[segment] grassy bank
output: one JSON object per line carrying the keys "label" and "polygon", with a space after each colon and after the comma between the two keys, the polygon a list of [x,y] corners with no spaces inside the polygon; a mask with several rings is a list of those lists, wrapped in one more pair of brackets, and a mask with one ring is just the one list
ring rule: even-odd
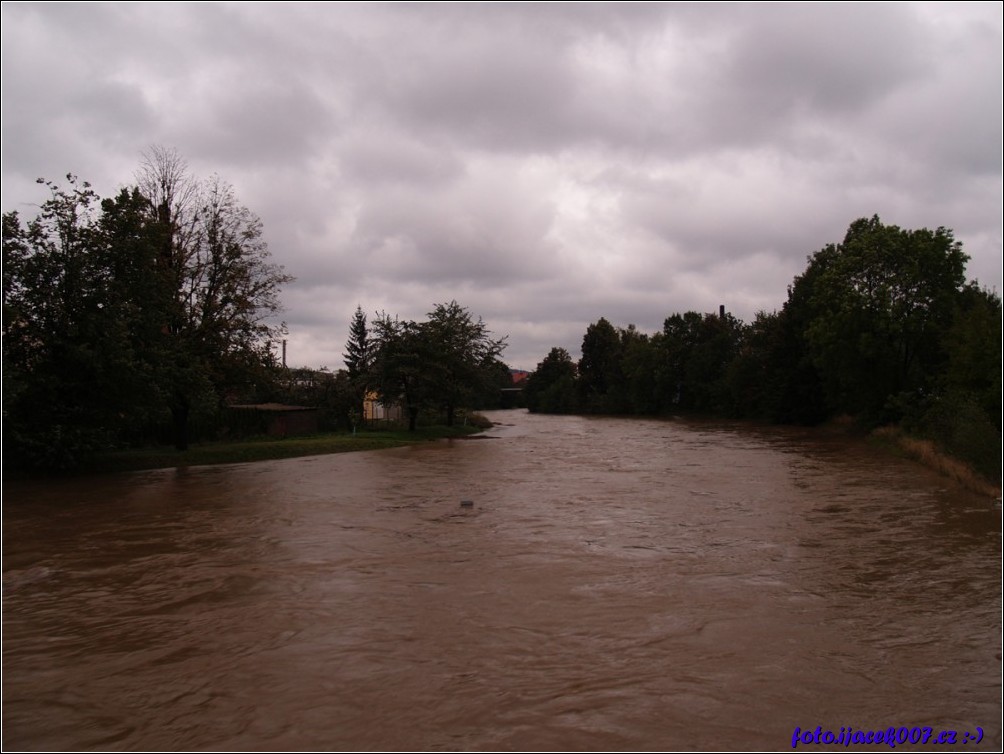
{"label": "grassy bank", "polygon": [[85,472],[109,472],[217,464],[241,463],[265,460],[399,447],[447,438],[466,436],[480,431],[476,426],[434,426],[420,428],[414,432],[402,431],[380,431],[351,433],[335,433],[283,438],[262,437],[233,442],[197,443],[184,452],[168,447],[147,448],[109,452],[95,457]]}
{"label": "grassy bank", "polygon": [[978,472],[970,465],[945,453],[932,441],[911,436],[897,427],[888,426],[875,429],[870,436],[872,440],[882,446],[913,459],[921,464],[957,481],[962,486],[974,492],[996,498],[1001,496],[1001,487]]}
{"label": "grassy bank", "polygon": [[932,440],[917,436],[896,425],[888,425],[870,429],[852,417],[844,415],[834,418],[824,424],[814,427],[813,431],[823,435],[833,435],[863,442],[883,452],[903,458],[907,458],[954,481],[967,490],[993,498],[1001,497],[1000,477],[993,478],[982,472],[964,459],[952,454]]}

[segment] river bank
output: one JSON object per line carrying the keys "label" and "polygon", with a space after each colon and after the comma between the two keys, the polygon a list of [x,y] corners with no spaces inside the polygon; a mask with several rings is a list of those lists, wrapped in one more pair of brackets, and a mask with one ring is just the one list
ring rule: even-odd
{"label": "river bank", "polygon": [[[696,428],[704,426],[727,426],[746,429],[753,432],[767,428],[797,430],[817,439],[834,438],[860,444],[880,453],[899,458],[905,458],[954,481],[967,491],[995,499],[1000,499],[1002,494],[1000,480],[987,477],[959,458],[947,453],[932,441],[911,435],[900,427],[891,425],[870,429],[864,428],[853,417],[842,416],[816,426],[799,426],[767,424],[746,420],[735,420],[703,414],[687,414],[662,418],[666,420],[679,421]],[[630,420],[656,418],[636,415],[625,415],[615,417]],[[569,414],[580,416],[602,416],[594,414]],[[560,414],[540,414],[544,416],[560,416]]]}
{"label": "river bank", "polygon": [[[427,426],[414,431],[366,431],[355,433],[332,433],[282,438],[260,437],[231,442],[212,442],[195,444],[183,452],[167,446],[113,451],[96,456],[90,464],[71,475],[148,470],[164,468],[243,463],[317,455],[387,449],[445,439],[475,437],[492,423],[479,415],[472,415],[477,421],[461,426]],[[836,435],[848,440],[859,441],[890,455],[908,458],[953,480],[969,491],[993,498],[1001,498],[1000,485],[980,474],[967,464],[941,451],[931,442],[913,437],[896,427],[881,427],[868,433],[849,419],[839,420],[805,430],[820,437]],[[720,423],[710,417],[676,417],[688,424]],[[728,422],[735,425],[755,429],[764,425],[746,422]],[[23,476],[14,471],[6,470],[13,477]]]}
{"label": "river bank", "polygon": [[947,452],[933,441],[913,435],[897,425],[887,425],[868,430],[863,428],[853,417],[843,416],[809,429],[821,436],[837,436],[853,441],[858,440],[881,452],[902,458],[906,458],[951,479],[968,491],[996,499],[1001,497],[1000,479],[989,478],[965,461]]}
{"label": "river bank", "polygon": [[[194,444],[183,452],[169,446],[119,450],[98,454],[83,468],[67,473],[67,476],[84,476],[96,473],[135,471],[165,468],[244,463],[269,460],[393,448],[445,439],[466,437],[482,431],[482,427],[468,425],[451,427],[441,426],[420,427],[415,431],[363,431],[355,433],[331,433],[280,438],[260,437],[228,442],[210,442]],[[9,476],[19,478],[33,476],[20,474],[16,470],[4,469]]]}
{"label": "river bank", "polygon": [[943,452],[931,441],[911,436],[896,426],[879,427],[871,433],[870,438],[876,445],[896,454],[905,456],[937,472],[954,480],[968,490],[997,499],[1001,498],[1001,487],[977,472],[968,464]]}
{"label": "river bank", "polygon": [[[986,477],[964,461],[947,453],[932,441],[914,436],[895,425],[882,426],[871,430],[863,429],[852,417],[839,417],[823,424],[804,429],[819,438],[838,437],[849,442],[859,442],[881,453],[900,458],[905,458],[952,480],[968,491],[994,499],[1001,499],[1001,482]],[[748,424],[754,428],[762,425]]]}

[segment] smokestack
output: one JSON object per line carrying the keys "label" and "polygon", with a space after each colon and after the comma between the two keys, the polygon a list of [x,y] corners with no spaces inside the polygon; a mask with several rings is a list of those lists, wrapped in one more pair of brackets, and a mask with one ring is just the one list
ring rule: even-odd
{"label": "smokestack", "polygon": [[720,305],[719,312],[720,318],[723,319],[725,318],[725,305]]}
{"label": "smokestack", "polygon": [[282,344],[282,366],[284,369],[287,367],[286,356],[287,343],[286,339],[283,339]]}

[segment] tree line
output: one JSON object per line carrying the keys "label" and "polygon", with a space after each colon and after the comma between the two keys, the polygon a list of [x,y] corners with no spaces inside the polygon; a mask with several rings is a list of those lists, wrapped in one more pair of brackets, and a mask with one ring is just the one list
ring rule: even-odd
{"label": "tree line", "polygon": [[499,358],[506,347],[506,338],[494,338],[480,317],[476,319],[469,311],[454,300],[447,304],[436,304],[424,321],[402,320],[382,312],[378,314],[371,330],[367,325],[366,315],[358,308],[351,324],[345,357],[349,381],[359,406],[367,396],[373,396],[385,404],[400,404],[407,418],[409,430],[414,431],[422,412],[437,414],[447,426],[453,426],[459,409],[471,407],[492,407],[497,404],[499,388],[511,384],[508,368]]}
{"label": "tree line", "polygon": [[[351,320],[343,357],[346,369],[302,368],[286,370],[279,393],[281,401],[316,407],[321,431],[343,431],[404,423],[413,431],[420,425],[454,425],[462,411],[501,408],[505,399],[500,389],[513,386],[510,371],[500,358],[506,346],[506,337],[495,338],[482,320],[456,301],[435,305],[424,321],[406,320],[379,311],[371,323],[360,305]],[[382,419],[366,424],[365,401],[401,409],[401,421]]]}
{"label": "tree line", "polygon": [[104,200],[87,184],[68,174],[64,185],[42,180],[50,195],[27,223],[15,211],[3,214],[3,457],[17,469],[58,470],[81,466],[95,453],[122,447],[172,443],[182,451],[192,442],[248,432],[246,417],[227,411],[234,404],[281,402],[318,407],[323,431],[358,425],[366,397],[403,407],[411,430],[423,419],[453,424],[461,408],[498,406],[499,388],[511,384],[508,369],[499,359],[506,343],[457,302],[436,305],[424,321],[403,320],[380,312],[370,328],[360,308],[351,323],[345,370],[286,369],[276,361],[275,348],[287,329],[278,321],[281,286],[293,279],[271,261],[260,219],[238,201],[233,188],[216,175],[203,181],[191,175],[184,160],[174,151],[154,146],[138,169],[135,184]]}
{"label": "tree line", "polygon": [[[24,224],[16,211],[3,214],[3,458],[22,467],[71,468],[97,450],[170,441],[179,447],[221,431],[218,419],[229,404],[276,400],[320,407],[325,430],[358,424],[366,396],[403,407],[412,430],[421,418],[453,424],[459,409],[498,407],[501,387],[511,386],[508,368],[499,359],[506,345],[456,301],[436,305],[423,322],[378,313],[371,327],[360,307],[351,322],[343,370],[283,370],[276,362],[273,347],[286,331],[276,320],[281,286],[293,279],[271,262],[259,218],[239,203],[231,186],[220,179],[196,180],[176,152],[154,147],[139,168],[135,185],[103,200],[87,185],[68,175],[66,187],[43,181],[51,193],[36,216]],[[695,413],[810,425],[847,413],[866,425],[893,423],[934,440],[990,477],[999,475],[1001,416],[1001,302],[997,295],[965,279],[966,256],[950,230],[905,230],[873,218],[852,222],[843,241],[813,253],[804,272],[793,279],[783,308],[745,323],[729,314],[674,313],[654,335],[599,320],[587,328],[578,363],[563,349],[553,348],[527,381],[524,400],[532,411],[651,415]]]}
{"label": "tree line", "polygon": [[529,378],[524,394],[529,409],[536,412],[624,414],[706,414],[790,424],[817,424],[845,414],[867,427],[896,423],[913,434],[933,440],[947,452],[965,460],[989,478],[999,478],[1001,450],[1001,298],[965,278],[966,255],[950,229],[909,230],[885,224],[876,216],[852,222],[842,242],[828,245],[808,257],[808,266],[788,287],[788,298],[779,311],[758,313],[750,324],[725,313],[676,313],[666,318],[662,330],[649,336],[633,327],[619,328],[603,318],[587,327],[578,363],[563,349],[554,347]]}
{"label": "tree line", "polygon": [[195,424],[230,402],[255,399],[274,388],[276,376],[272,345],[286,331],[283,324],[275,322],[282,285],[293,279],[271,260],[259,218],[239,202],[232,186],[216,176],[203,180],[195,178],[175,151],[157,147],[150,150],[136,175],[136,184],[102,200],[89,185],[68,174],[65,186],[40,180],[50,191],[37,216],[24,223],[16,211],[3,214],[3,459],[23,468],[59,469],[76,466],[91,453],[125,444],[142,444],[170,438],[180,450],[188,446]]}

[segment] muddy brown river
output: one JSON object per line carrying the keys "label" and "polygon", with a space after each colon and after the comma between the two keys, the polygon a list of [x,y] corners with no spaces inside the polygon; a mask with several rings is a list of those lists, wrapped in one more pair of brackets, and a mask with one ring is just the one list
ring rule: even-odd
{"label": "muddy brown river", "polygon": [[[997,501],[969,494],[915,464],[808,431],[666,421],[535,416],[513,411],[491,413],[498,425],[484,439],[448,441],[410,448],[226,466],[185,468],[62,481],[5,484],[3,503],[3,749],[147,749],[582,750],[790,749],[798,727],[798,750],[822,750],[826,733],[905,732],[896,750],[1001,749],[1001,511]],[[934,744],[944,731],[955,731],[958,747]]]}

